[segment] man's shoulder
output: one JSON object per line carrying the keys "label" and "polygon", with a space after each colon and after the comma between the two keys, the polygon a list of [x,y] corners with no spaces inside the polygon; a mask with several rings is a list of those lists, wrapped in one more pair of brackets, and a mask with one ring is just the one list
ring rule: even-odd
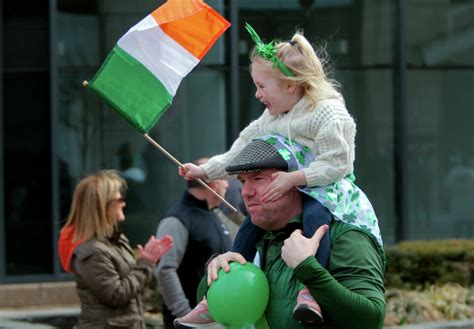
{"label": "man's shoulder", "polygon": [[168,215],[160,219],[159,225],[160,229],[161,227],[172,226],[177,226],[175,225],[181,226],[183,225],[181,221],[178,217],[174,216],[168,216]]}
{"label": "man's shoulder", "polygon": [[370,234],[363,231],[357,227],[341,221],[339,220],[333,220],[331,223],[330,230],[330,234],[332,242],[333,241],[338,239],[345,234],[349,232],[356,232],[356,234],[366,235]]}
{"label": "man's shoulder", "polygon": [[202,227],[206,227],[212,221],[219,220],[216,214],[210,210],[195,206],[191,205],[183,204],[179,204],[172,207],[167,211],[165,215],[160,221],[159,230],[165,227],[169,229],[172,228],[181,230],[185,229],[190,232],[198,229]]}
{"label": "man's shoulder", "polygon": [[190,204],[181,201],[176,203],[171,207],[168,210],[165,214],[164,218],[171,217],[177,218],[184,223],[188,222],[188,221],[197,216],[205,216],[209,217],[214,216],[213,212],[207,209],[197,205]]}
{"label": "man's shoulder", "polygon": [[344,244],[358,244],[363,241],[368,244],[373,246],[377,250],[381,249],[375,238],[371,233],[353,225],[340,221],[332,221],[330,231],[331,244],[334,245],[338,244],[338,242],[344,242]]}
{"label": "man's shoulder", "polygon": [[371,254],[380,259],[385,267],[385,253],[382,246],[381,247],[373,235],[355,226],[339,221],[333,221],[330,230],[330,235],[332,247],[332,251],[337,253],[341,252],[349,256],[349,254],[355,253],[360,255],[365,254]]}

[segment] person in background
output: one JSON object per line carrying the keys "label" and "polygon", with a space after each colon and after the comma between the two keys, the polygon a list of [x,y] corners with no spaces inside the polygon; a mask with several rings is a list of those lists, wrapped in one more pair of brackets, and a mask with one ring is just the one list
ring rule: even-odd
{"label": "person in background", "polygon": [[241,194],[242,184],[234,177],[230,177],[227,179],[228,185],[227,191],[225,194],[225,200],[235,207],[238,211],[236,212],[229,208],[225,203],[221,203],[219,207],[215,208],[213,210],[226,225],[229,230],[232,242],[234,242],[238,230],[248,214],[244,203]]}
{"label": "person in background", "polygon": [[[163,301],[162,310],[165,329],[173,328],[173,320],[190,312],[192,308],[196,306],[196,290],[201,279],[204,274],[207,261],[213,254],[222,253],[232,249],[232,240],[228,229],[215,212],[223,201],[196,181],[188,181],[186,190],[180,200],[170,208],[161,220],[157,229],[157,239],[170,234],[173,238],[174,244],[172,249],[163,257],[155,271]],[[208,182],[208,186],[218,193],[222,198],[226,193],[229,184],[225,179]],[[194,164],[198,165],[207,162],[206,158],[195,160]]]}
{"label": "person in background", "polygon": [[86,177],[79,182],[74,191],[71,208],[66,222],[60,233],[59,244],[59,256],[64,270],[73,273],[76,281],[76,289],[81,305],[81,311],[77,325],[77,329],[122,328],[145,329],[141,296],[147,282],[153,277],[153,269],[162,256],[172,247],[172,238],[168,235],[159,240],[152,236],[144,246],[138,245],[136,256],[124,234],[119,231],[119,223],[125,220],[123,209],[126,205],[124,198],[126,187],[126,183],[115,170],[101,170]]}

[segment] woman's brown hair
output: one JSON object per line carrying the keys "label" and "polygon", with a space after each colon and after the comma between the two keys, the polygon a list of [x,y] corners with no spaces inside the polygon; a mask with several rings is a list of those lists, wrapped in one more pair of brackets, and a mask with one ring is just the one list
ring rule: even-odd
{"label": "woman's brown hair", "polygon": [[108,214],[108,206],[114,199],[118,193],[124,194],[127,186],[125,180],[114,170],[101,170],[82,179],[77,185],[74,191],[71,207],[65,226],[72,225],[75,229],[75,234],[74,241],[84,240],[88,240],[95,237],[100,238],[105,238],[111,236],[116,227],[116,223]]}

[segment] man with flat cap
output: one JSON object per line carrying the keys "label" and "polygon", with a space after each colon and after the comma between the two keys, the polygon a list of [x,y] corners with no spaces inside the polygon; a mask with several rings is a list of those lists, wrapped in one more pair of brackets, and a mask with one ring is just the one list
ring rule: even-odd
{"label": "man with flat cap", "polygon": [[[302,199],[304,194],[317,198],[318,190],[304,187],[291,190],[275,201],[266,203],[261,201],[262,192],[272,182],[272,174],[279,170],[295,170],[303,149],[296,144],[291,143],[276,134],[256,139],[250,143],[234,158],[226,169],[229,175],[236,175],[243,185],[242,194],[253,224],[262,229],[263,233],[256,245],[258,252],[257,263],[266,274],[270,288],[270,298],[265,313],[269,328],[305,328],[291,316],[299,290],[304,284],[320,304],[325,317],[324,322],[317,328],[350,328],[373,329],[382,328],[386,309],[384,298],[384,281],[385,257],[377,224],[372,225],[360,225],[356,220],[338,219],[339,215],[330,205],[324,204],[331,212],[333,220],[330,224],[329,236],[331,241],[331,251],[327,269],[320,265],[314,256],[318,250],[319,242],[328,229],[328,225],[321,226],[311,238],[302,236],[301,227]],[[226,272],[230,271],[229,262],[236,261],[243,264],[247,261],[240,253],[228,252],[211,259],[207,269],[207,285],[217,278],[217,273],[222,267]]]}

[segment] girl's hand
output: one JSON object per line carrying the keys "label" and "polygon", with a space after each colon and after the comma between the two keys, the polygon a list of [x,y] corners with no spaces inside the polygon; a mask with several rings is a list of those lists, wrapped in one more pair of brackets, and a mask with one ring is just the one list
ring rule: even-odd
{"label": "girl's hand", "polygon": [[272,181],[269,185],[265,190],[262,196],[261,200],[264,202],[273,202],[281,198],[284,194],[290,190],[295,186],[292,180],[291,173],[279,171],[272,174]]}
{"label": "girl's hand", "polygon": [[206,174],[202,168],[192,163],[186,163],[181,166],[178,167],[179,173],[180,176],[184,177],[185,180],[200,179],[206,179],[208,178]]}
{"label": "girl's hand", "polygon": [[287,192],[293,188],[299,186],[303,185],[307,185],[306,178],[304,172],[300,170],[295,171],[291,172],[278,171],[272,174],[272,181],[266,189],[263,194],[261,200],[264,202],[273,202],[277,200],[283,196]]}

